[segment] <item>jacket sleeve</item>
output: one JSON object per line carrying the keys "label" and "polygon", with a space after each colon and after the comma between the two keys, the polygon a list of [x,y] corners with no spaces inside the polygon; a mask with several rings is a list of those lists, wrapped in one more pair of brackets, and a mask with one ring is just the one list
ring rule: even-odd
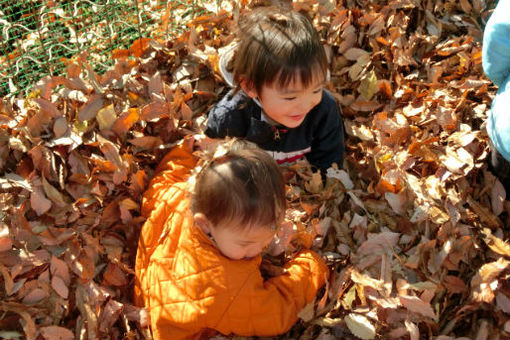
{"label": "jacket sleeve", "polygon": [[496,85],[500,87],[510,74],[510,0],[500,0],[492,14],[484,30],[482,52],[482,62],[483,68],[486,74]]}
{"label": "jacket sleeve", "polygon": [[159,243],[158,242],[165,226],[164,222],[173,208],[172,202],[181,201],[186,187],[183,182],[189,177],[190,169],[194,167],[196,160],[192,154],[193,146],[193,138],[186,138],[183,142],[172,149],[162,160],[156,169],[155,175],[151,181],[148,188],[144,194],[142,201],[142,213],[147,219],[142,228],[138,244],[135,267],[136,277],[134,291],[134,299],[136,304],[140,306],[146,305],[147,296],[144,296],[147,291],[146,285],[148,281],[146,276],[150,258]]}
{"label": "jacket sleeve", "polygon": [[224,138],[228,136],[233,137],[245,137],[249,126],[249,118],[246,111],[246,104],[248,100],[247,96],[241,91],[234,94],[232,89],[217,103],[212,107],[208,114],[207,127],[205,133],[209,138]]}
{"label": "jacket sleeve", "polygon": [[186,181],[190,175],[191,171],[197,163],[197,159],[193,155],[193,138],[185,138],[183,142],[175,147],[164,157],[156,168],[155,175],[151,181],[148,188],[143,196],[142,203],[142,215],[148,217],[151,211],[156,210],[157,206],[165,201],[163,198],[170,189],[176,183]]}
{"label": "jacket sleeve", "polygon": [[254,271],[238,291],[232,291],[230,297],[231,302],[219,323],[210,327],[215,329],[222,333],[227,335],[232,333],[243,336],[273,336],[288,331],[298,319],[298,313],[309,303],[313,301],[319,289],[329,276],[329,270],[320,257],[311,250],[305,250],[286,265],[287,273],[273,278],[264,282],[259,270]]}
{"label": "jacket sleeve", "polygon": [[313,139],[311,145],[311,152],[307,154],[308,161],[315,167],[321,170],[324,175],[327,170],[335,161],[340,169],[343,167],[344,152],[344,128],[343,123],[338,105],[335,99],[327,92],[325,92],[323,102],[319,109],[324,112],[318,120],[315,128]]}

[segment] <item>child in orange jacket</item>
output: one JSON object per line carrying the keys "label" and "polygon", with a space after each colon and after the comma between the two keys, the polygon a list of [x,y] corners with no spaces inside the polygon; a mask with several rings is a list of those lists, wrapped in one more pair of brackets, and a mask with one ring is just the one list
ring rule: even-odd
{"label": "child in orange jacket", "polygon": [[284,274],[264,280],[260,272],[261,252],[271,241],[284,214],[286,205],[284,180],[275,161],[265,152],[257,148],[238,147],[245,144],[238,141],[223,155],[206,164],[198,174],[194,188],[189,180],[191,170],[198,164],[193,154],[193,140],[191,139],[172,149],[157,168],[157,172],[144,196],[142,212],[148,218],[141,231],[135,269],[136,273],[135,302],[148,309],[151,329],[154,339],[201,339],[219,332],[226,335],[233,334],[244,336],[272,336],[286,332],[296,322],[299,311],[313,300],[319,288],[324,284],[329,272],[321,258],[313,251],[305,250],[286,264]]}

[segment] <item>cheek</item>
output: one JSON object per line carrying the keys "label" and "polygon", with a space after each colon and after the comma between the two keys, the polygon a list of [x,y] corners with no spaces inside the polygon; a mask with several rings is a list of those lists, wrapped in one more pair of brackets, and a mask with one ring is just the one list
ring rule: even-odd
{"label": "cheek", "polygon": [[314,95],[314,101],[313,99],[314,105],[312,106],[315,106],[321,102],[322,98],[322,92],[319,93]]}
{"label": "cheek", "polygon": [[267,104],[262,107],[265,113],[271,118],[277,120],[282,117],[287,115],[288,113],[293,111],[292,109],[292,105],[289,105],[289,102],[281,101],[275,102],[277,101],[273,101],[272,103]]}
{"label": "cheek", "polygon": [[263,250],[264,249],[259,246],[257,247],[253,247],[249,249],[247,249],[245,253],[245,257],[253,258],[253,257],[257,256],[262,253]]}
{"label": "cheek", "polygon": [[232,245],[231,245],[224,247],[224,248],[222,252],[225,256],[229,257],[230,259],[237,260],[244,258],[246,255],[246,249],[243,248],[238,246]]}

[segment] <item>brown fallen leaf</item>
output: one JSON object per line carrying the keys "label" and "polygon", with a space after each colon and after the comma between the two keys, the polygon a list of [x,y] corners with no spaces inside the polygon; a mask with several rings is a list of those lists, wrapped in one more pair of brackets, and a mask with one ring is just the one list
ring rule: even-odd
{"label": "brown fallen leaf", "polygon": [[120,137],[124,136],[138,120],[140,116],[140,108],[129,108],[127,111],[122,113],[116,120],[113,125],[111,129]]}
{"label": "brown fallen leaf", "polygon": [[72,331],[66,328],[58,326],[45,326],[47,327],[42,327],[40,328],[40,332],[43,337],[48,340],[71,340],[75,339],[74,334]]}
{"label": "brown fallen leaf", "polygon": [[461,278],[455,276],[449,275],[445,276],[443,280],[443,284],[448,291],[453,294],[459,293],[463,293],[467,292],[467,288],[468,288],[465,283]]}
{"label": "brown fallen leaf", "polygon": [[43,98],[35,98],[31,100],[36,103],[40,108],[40,109],[51,117],[54,118],[61,117],[63,113],[59,111],[52,102]]}
{"label": "brown fallen leaf", "polygon": [[128,281],[125,274],[120,268],[120,267],[112,263],[109,263],[104,273],[103,272],[103,277],[108,285],[109,284],[116,286],[122,286],[127,285]]}
{"label": "brown fallen leaf", "polygon": [[475,214],[479,217],[481,221],[491,229],[495,229],[501,227],[502,225],[501,221],[486,208],[476,201],[470,196],[467,196],[466,201],[470,206],[473,210]]}
{"label": "brown fallen leaf", "polygon": [[132,139],[128,140],[128,142],[138,147],[143,150],[150,150],[154,149],[163,144],[163,142],[160,137],[148,136],[141,136],[143,137],[139,137]]}
{"label": "brown fallen leaf", "polygon": [[33,187],[33,191],[30,196],[30,203],[33,210],[40,216],[44,214],[51,209],[52,203],[51,201],[47,199],[41,186],[37,187]]}
{"label": "brown fallen leaf", "polygon": [[500,181],[496,177],[494,184],[491,189],[490,195],[491,197],[491,206],[493,214],[496,216],[500,215],[503,212],[504,208],[504,202],[506,198],[506,194],[505,189]]}
{"label": "brown fallen leaf", "polygon": [[69,295],[69,289],[62,278],[60,276],[54,275],[51,280],[51,285],[55,292],[62,297],[62,298],[67,299]]}
{"label": "brown fallen leaf", "polygon": [[102,95],[92,95],[89,99],[87,103],[81,108],[78,114],[79,121],[81,122],[90,120],[96,116],[96,115],[103,106],[104,101]]}
{"label": "brown fallen leaf", "polygon": [[435,320],[436,316],[430,304],[425,302],[419,298],[415,296],[399,296],[400,301],[404,307],[406,307],[410,311],[430,318]]}
{"label": "brown fallen leaf", "polygon": [[110,299],[106,304],[102,310],[99,319],[99,330],[103,332],[107,332],[114,324],[118,319],[124,309],[124,305],[121,303],[112,299]]}

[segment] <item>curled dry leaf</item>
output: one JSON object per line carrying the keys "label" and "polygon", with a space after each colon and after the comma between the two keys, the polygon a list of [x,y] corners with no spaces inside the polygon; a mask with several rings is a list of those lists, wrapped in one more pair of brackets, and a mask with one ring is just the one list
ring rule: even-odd
{"label": "curled dry leaf", "polygon": [[408,320],[405,320],[405,324],[406,328],[408,331],[410,336],[410,340],[419,340],[420,338],[420,334],[418,326],[414,323]]}
{"label": "curled dry leaf", "polygon": [[345,316],[344,320],[348,327],[351,332],[357,337],[365,340],[369,340],[374,339],[376,335],[376,331],[375,327],[368,318],[359,314],[351,313]]}
{"label": "curled dry leaf", "polygon": [[510,257],[510,245],[506,242],[499,238],[493,235],[489,229],[488,228],[484,228],[483,233],[485,235],[484,240],[489,247],[490,249],[499,254],[505,256]]}
{"label": "curled dry leaf", "polygon": [[124,307],[122,303],[111,299],[106,304],[101,313],[99,320],[99,329],[103,332],[107,332],[113,325],[118,319]]}
{"label": "curled dry leaf", "polygon": [[0,265],[0,273],[2,274],[4,282],[4,285],[5,291],[7,295],[11,295],[13,292],[14,283],[11,275],[8,269],[1,264]]}

